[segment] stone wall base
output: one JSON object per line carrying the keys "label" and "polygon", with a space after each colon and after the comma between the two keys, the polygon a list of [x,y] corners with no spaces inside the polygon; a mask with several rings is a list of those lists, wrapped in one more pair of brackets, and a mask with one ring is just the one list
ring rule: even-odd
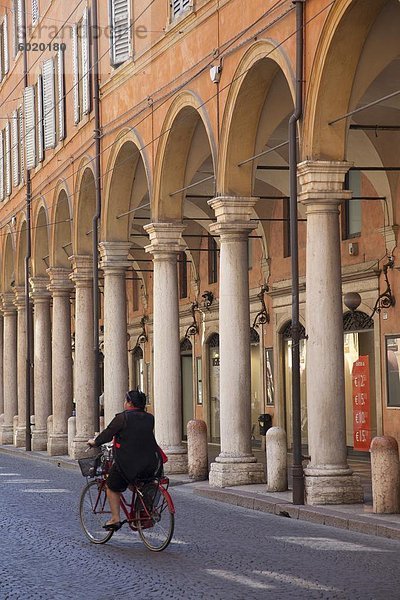
{"label": "stone wall base", "polygon": [[47,449],[48,439],[47,430],[42,430],[34,429],[32,433],[32,450],[35,451],[46,451]]}
{"label": "stone wall base", "polygon": [[50,456],[59,456],[68,454],[68,438],[67,434],[50,434],[49,438],[47,450]]}
{"label": "stone wall base", "polygon": [[266,479],[265,474],[264,467],[261,463],[253,462],[231,462],[213,462],[211,465],[211,469],[209,475],[209,483],[211,487],[225,487],[250,484],[256,484],[265,483]]}
{"label": "stone wall base", "polygon": [[87,442],[90,436],[84,438],[85,439],[77,437],[72,442],[70,450],[71,452],[71,458],[76,459],[87,457],[91,455],[87,452],[88,448]]}
{"label": "stone wall base", "polygon": [[168,457],[168,461],[164,465],[164,471],[166,475],[173,474],[186,474],[188,471],[188,458],[186,450],[181,453],[169,453],[167,449],[165,452]]}
{"label": "stone wall base", "polygon": [[14,433],[13,426],[1,425],[0,430],[0,445],[12,445],[14,440]]}
{"label": "stone wall base", "polygon": [[310,505],[347,504],[353,504],[362,503],[364,499],[364,495],[360,477],[353,474],[338,476],[305,476],[305,495],[306,503]]}

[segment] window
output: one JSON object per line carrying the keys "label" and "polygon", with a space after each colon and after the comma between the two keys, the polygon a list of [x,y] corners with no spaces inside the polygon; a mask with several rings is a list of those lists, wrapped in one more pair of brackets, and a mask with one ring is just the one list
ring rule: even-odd
{"label": "window", "polygon": [[0,130],[0,201],[4,201],[5,196],[4,183],[4,169],[5,165],[4,154],[4,130]]}
{"label": "window", "polygon": [[39,74],[36,89],[36,98],[37,130],[37,151],[38,155],[37,158],[39,163],[44,161],[44,130],[43,101],[43,80],[41,75]]}
{"label": "window", "polygon": [[10,122],[7,122],[6,126],[4,130],[4,150],[5,172],[5,196],[10,197],[12,190],[11,167],[11,131]]}
{"label": "window", "polygon": [[196,391],[197,393],[196,398],[196,402],[199,406],[203,404],[203,393],[202,372],[202,358],[200,357],[196,357],[196,373],[197,387]]}
{"label": "window", "polygon": [[21,183],[24,183],[25,169],[25,159],[24,155],[25,145],[24,129],[23,110],[22,104],[18,109],[17,113],[18,123],[19,148],[20,152],[20,177]]}
{"label": "window", "polygon": [[26,168],[29,170],[33,169],[36,165],[36,135],[35,126],[36,122],[35,99],[35,86],[30,86],[25,88],[24,93],[24,104],[25,126],[25,136],[26,158]]}
{"label": "window", "polygon": [[11,128],[11,143],[12,147],[11,151],[12,157],[12,163],[13,185],[16,189],[20,185],[21,181],[21,149],[20,144],[19,125],[19,121],[18,110],[15,110],[12,115]]}
{"label": "window", "polygon": [[39,0],[32,0],[32,25],[36,25],[38,23],[39,19]]}
{"label": "window", "polygon": [[400,407],[400,374],[399,370],[400,364],[400,336],[392,336],[387,336],[385,341],[386,343],[386,362],[387,384],[387,403],[388,407]]}
{"label": "window", "polygon": [[137,275],[135,271],[133,271],[132,290],[132,310],[135,311],[139,310],[139,283]]}
{"label": "window", "polygon": [[8,18],[6,14],[3,20],[0,25],[0,83],[4,78],[9,70],[9,63],[8,40]]}
{"label": "window", "polygon": [[210,284],[217,283],[218,279],[218,250],[216,242],[214,238],[210,234],[208,237],[208,281]]}
{"label": "window", "polygon": [[13,0],[13,18],[14,40],[14,57],[16,57],[19,50],[19,46],[24,44],[25,40],[25,29],[24,16],[25,12],[24,5],[24,0]]}
{"label": "window", "polygon": [[109,5],[111,33],[110,46],[110,54],[111,64],[116,67],[124,63],[131,55],[132,50],[131,37],[132,36],[130,6],[131,0],[110,0]]}
{"label": "window", "polygon": [[55,98],[55,68],[53,59],[49,59],[44,62],[42,66],[43,105],[44,144],[44,149],[50,149],[56,147],[56,121]]}
{"label": "window", "polygon": [[193,4],[192,0],[171,0],[171,20],[172,20],[179,16],[183,13],[191,8]]}
{"label": "window", "polygon": [[253,245],[252,240],[253,238],[248,237],[247,252],[248,266],[248,270],[251,270],[253,267]]}
{"label": "window", "polygon": [[179,285],[180,299],[187,298],[188,294],[188,290],[187,267],[187,257],[185,252],[179,252],[178,263]]}
{"label": "window", "polygon": [[265,372],[266,394],[266,405],[274,405],[274,375],[273,352],[273,348],[265,348]]}
{"label": "window", "polygon": [[64,51],[60,49],[57,54],[57,72],[56,76],[57,82],[57,124],[58,140],[61,141],[66,138],[65,123],[65,93],[64,70]]}
{"label": "window", "polygon": [[89,23],[89,11],[86,9],[81,20],[73,26],[72,32],[73,38],[73,85],[74,107],[74,119],[76,125],[82,120],[84,115],[89,114],[91,108],[90,71],[90,43],[89,34],[90,30]]}
{"label": "window", "polygon": [[352,199],[345,201],[344,205],[342,226],[343,230],[343,239],[347,239],[359,236],[361,233],[362,215],[361,202],[361,171],[350,171],[346,174],[345,183],[345,189],[352,191]]}

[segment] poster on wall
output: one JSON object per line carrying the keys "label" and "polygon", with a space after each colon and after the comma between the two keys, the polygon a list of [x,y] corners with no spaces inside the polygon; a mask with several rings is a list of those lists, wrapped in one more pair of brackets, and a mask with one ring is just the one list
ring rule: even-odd
{"label": "poster on wall", "polygon": [[361,356],[353,363],[352,374],[353,419],[353,445],[355,450],[365,451],[369,451],[371,440],[370,397],[369,356]]}

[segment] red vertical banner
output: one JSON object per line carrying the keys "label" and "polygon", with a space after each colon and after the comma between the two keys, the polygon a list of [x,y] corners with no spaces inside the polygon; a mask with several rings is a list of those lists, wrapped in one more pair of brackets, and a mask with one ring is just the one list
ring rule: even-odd
{"label": "red vertical banner", "polygon": [[353,415],[353,441],[354,449],[364,451],[369,451],[371,441],[370,394],[369,356],[361,356],[353,363],[352,376]]}

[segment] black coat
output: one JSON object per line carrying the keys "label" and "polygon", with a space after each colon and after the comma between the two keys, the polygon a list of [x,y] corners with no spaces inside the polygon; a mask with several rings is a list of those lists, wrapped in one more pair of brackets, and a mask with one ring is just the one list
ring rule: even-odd
{"label": "black coat", "polygon": [[133,482],[136,478],[153,476],[160,464],[160,458],[159,449],[154,436],[154,416],[147,412],[135,409],[130,409],[116,415],[104,431],[95,438],[96,447],[108,442],[114,438],[114,453],[116,464],[127,481]]}

